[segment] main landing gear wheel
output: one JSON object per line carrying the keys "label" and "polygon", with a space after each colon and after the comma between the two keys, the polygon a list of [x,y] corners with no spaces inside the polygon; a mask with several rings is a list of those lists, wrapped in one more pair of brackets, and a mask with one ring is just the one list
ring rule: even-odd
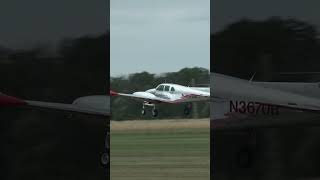
{"label": "main landing gear wheel", "polygon": [[108,128],[105,139],[105,148],[100,158],[100,162],[103,168],[108,168],[110,157],[109,159],[110,146],[109,141],[110,143],[110,133],[108,132],[110,127],[108,127]]}
{"label": "main landing gear wheel", "polygon": [[158,110],[157,109],[153,109],[152,111],[152,115],[153,117],[157,117],[158,115]]}
{"label": "main landing gear wheel", "polygon": [[186,105],[184,109],[184,113],[185,115],[189,115],[191,111],[192,107],[192,104],[190,103]]}
{"label": "main landing gear wheel", "polygon": [[253,157],[253,151],[249,148],[243,148],[245,149],[241,149],[237,154],[236,159],[237,157],[236,161],[237,165],[242,168],[248,168],[252,167]]}
{"label": "main landing gear wheel", "polygon": [[146,114],[146,110],[144,109],[142,109],[141,112],[142,115],[145,115]]}
{"label": "main landing gear wheel", "polygon": [[104,152],[101,156],[101,157],[100,161],[102,166],[106,168],[107,168],[107,167],[109,163],[109,157],[108,152]]}
{"label": "main landing gear wheel", "polygon": [[190,110],[188,108],[184,108],[184,113],[185,115],[189,115],[190,114]]}

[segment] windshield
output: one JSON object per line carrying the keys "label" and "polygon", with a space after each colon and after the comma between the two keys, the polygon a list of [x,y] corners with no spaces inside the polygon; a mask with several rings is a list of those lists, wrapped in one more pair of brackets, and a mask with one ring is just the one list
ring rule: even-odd
{"label": "windshield", "polygon": [[164,85],[160,85],[155,89],[158,91],[163,91],[164,87]]}

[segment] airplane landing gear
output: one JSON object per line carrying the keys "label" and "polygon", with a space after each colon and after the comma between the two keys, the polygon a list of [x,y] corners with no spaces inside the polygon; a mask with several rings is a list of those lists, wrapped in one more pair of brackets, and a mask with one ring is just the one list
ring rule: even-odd
{"label": "airplane landing gear", "polygon": [[104,168],[108,168],[110,158],[109,157],[109,153],[110,145],[109,147],[110,133],[108,132],[106,133],[105,144],[105,149],[100,158],[100,162],[101,164]]}
{"label": "airplane landing gear", "polygon": [[144,115],[146,114],[146,110],[144,108],[141,110],[141,114]]}
{"label": "airplane landing gear", "polygon": [[158,115],[158,111],[155,107],[152,111],[152,115],[153,117],[157,117]]}
{"label": "airplane landing gear", "polygon": [[244,146],[240,148],[236,155],[236,162],[239,167],[244,168],[251,168],[254,166],[255,160],[255,156],[257,145],[257,136],[256,132],[252,129],[248,129],[246,133],[247,133],[247,137],[246,138],[247,144],[244,144]]}
{"label": "airplane landing gear", "polygon": [[156,109],[156,105],[152,103],[148,102],[144,102],[143,105],[141,112],[142,115],[145,115],[146,113],[146,111],[145,106],[149,106],[153,107],[152,111],[152,115],[153,117],[157,117],[158,115],[158,110]]}
{"label": "airplane landing gear", "polygon": [[190,113],[189,109],[187,108],[184,109],[184,114],[187,115],[191,114]]}
{"label": "airplane landing gear", "polygon": [[109,161],[109,157],[108,152],[104,152],[101,156],[100,162],[101,160],[101,165],[106,168],[108,167]]}
{"label": "airplane landing gear", "polygon": [[143,108],[142,106],[141,114],[144,115],[146,114],[145,106],[143,102]]}
{"label": "airplane landing gear", "polygon": [[186,105],[184,109],[184,113],[185,115],[189,115],[190,113],[192,108],[192,104],[190,103],[186,104]]}

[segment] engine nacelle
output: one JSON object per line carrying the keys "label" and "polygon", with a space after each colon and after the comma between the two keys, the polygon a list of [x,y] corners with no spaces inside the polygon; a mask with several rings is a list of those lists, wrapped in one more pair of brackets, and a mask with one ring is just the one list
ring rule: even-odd
{"label": "engine nacelle", "polygon": [[132,94],[140,98],[153,99],[157,98],[155,95],[149,92],[136,92]]}
{"label": "engine nacelle", "polygon": [[80,107],[85,107],[97,109],[103,109],[108,110],[110,106],[110,97],[103,95],[96,95],[94,96],[86,96],[78,98],[75,100],[74,100],[72,104],[76,105]]}
{"label": "engine nacelle", "polygon": [[156,91],[156,89],[154,88],[152,89],[148,89],[146,92],[154,94]]}

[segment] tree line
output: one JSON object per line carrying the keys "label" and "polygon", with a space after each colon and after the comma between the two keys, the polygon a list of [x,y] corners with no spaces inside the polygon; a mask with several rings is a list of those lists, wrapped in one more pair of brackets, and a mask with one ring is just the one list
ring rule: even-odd
{"label": "tree line", "polygon": [[255,73],[256,80],[273,81],[279,81],[283,80],[292,81],[314,81],[320,79],[319,75],[308,76],[301,74],[297,76],[280,74],[280,72],[309,72],[319,71],[320,67],[320,42],[318,28],[317,26],[308,22],[292,18],[271,17],[263,20],[242,19],[228,25],[222,30],[211,34],[211,70],[218,72],[232,75],[247,79]]}

